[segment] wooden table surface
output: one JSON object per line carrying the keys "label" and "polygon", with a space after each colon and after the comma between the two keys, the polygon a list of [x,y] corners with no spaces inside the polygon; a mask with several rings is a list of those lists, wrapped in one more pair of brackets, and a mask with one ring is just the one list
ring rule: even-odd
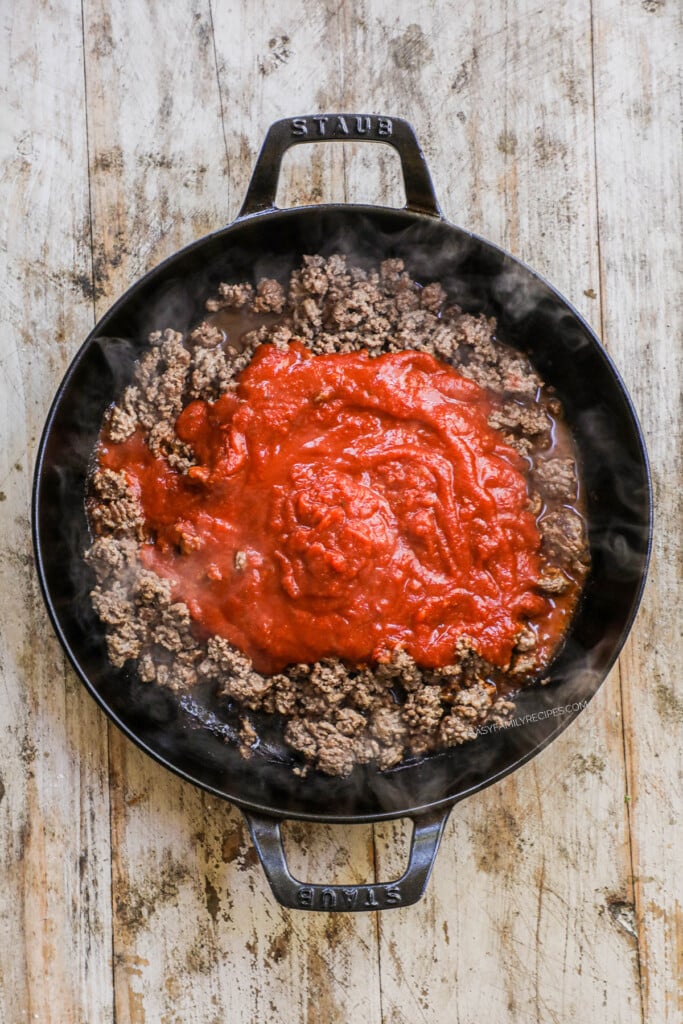
{"label": "wooden table surface", "polygon": [[[194,1024],[277,1022],[610,1022],[680,1022],[683,1018],[681,793],[683,704],[678,626],[680,450],[676,441],[681,345],[681,5],[674,0],[460,0],[454,3],[352,0],[30,0],[3,6],[0,250],[3,325],[0,469],[2,549],[0,808],[0,1020],[5,1024]],[[454,809],[426,896],[415,907],[353,916],[283,911],[272,898],[239,812],[163,771],[109,725],[68,667],[48,622],[32,562],[28,514],[34,453],[50,400],[71,358],[97,319],[137,277],[176,249],[236,216],[264,131],[276,118],[331,109],[404,115],[419,133],[446,217],[508,248],[548,277],[593,324],[622,373],[643,423],[653,467],[657,518],[654,555],[643,607],[617,667],[578,721],[528,766]],[[385,148],[347,144],[342,147],[301,147],[285,160],[280,205],[342,199],[401,204],[397,158]],[[290,824],[285,830],[293,870],[314,880],[358,882],[401,874],[409,829],[402,823],[348,828]]]}

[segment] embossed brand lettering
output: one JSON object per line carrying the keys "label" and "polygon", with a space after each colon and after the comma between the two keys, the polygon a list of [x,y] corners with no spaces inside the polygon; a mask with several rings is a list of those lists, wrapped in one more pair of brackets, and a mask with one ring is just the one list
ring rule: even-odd
{"label": "embossed brand lettering", "polygon": [[316,115],[310,118],[292,118],[291,123],[291,135],[297,137],[342,138],[342,137],[374,135],[378,138],[389,138],[393,133],[393,124],[390,118],[365,115],[356,115],[348,118],[342,114],[332,118],[328,115]]}
{"label": "embossed brand lettering", "polygon": [[370,887],[367,891],[366,895],[365,906],[372,908],[376,908],[380,906],[375,896],[374,890]]}
{"label": "embossed brand lettering", "polygon": [[312,906],[313,900],[313,889],[309,887],[301,887],[297,893],[297,899],[300,905],[304,907],[308,907]]}
{"label": "embossed brand lettering", "polygon": [[342,891],[343,898],[348,908],[352,908],[356,901],[358,894],[358,890],[354,888],[343,888]]}
{"label": "embossed brand lettering", "polygon": [[[349,910],[366,908],[372,910],[380,909],[384,906],[393,906],[400,905],[403,901],[400,887],[396,885],[385,885],[358,889],[354,887],[333,887],[303,886],[298,888],[296,896],[298,904],[303,908],[330,911],[338,908]],[[362,903],[358,902],[361,897]]]}
{"label": "embossed brand lettering", "polygon": [[335,908],[337,899],[336,892],[333,890],[328,888],[322,890],[320,897],[320,901],[322,908],[327,910]]}

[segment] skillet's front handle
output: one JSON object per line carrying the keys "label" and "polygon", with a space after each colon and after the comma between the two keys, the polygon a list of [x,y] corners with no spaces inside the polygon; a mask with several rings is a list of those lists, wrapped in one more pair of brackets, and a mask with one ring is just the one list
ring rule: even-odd
{"label": "skillet's front handle", "polygon": [[407,906],[416,903],[424,894],[450,811],[449,807],[412,816],[413,828],[408,865],[402,877],[395,882],[355,885],[324,885],[298,881],[290,874],[281,836],[281,820],[249,811],[243,811],[257,852],[274,895],[280,904],[289,908],[312,911],[363,912]]}
{"label": "skillet's front handle", "polygon": [[403,119],[376,115],[354,114],[326,114],[289,118],[274,122],[269,129],[258,157],[239,217],[240,218],[275,208],[275,200],[283,155],[290,147],[298,144],[349,141],[366,141],[390,145],[399,153],[406,195],[406,209],[440,218],[441,213],[424,155],[411,125]]}

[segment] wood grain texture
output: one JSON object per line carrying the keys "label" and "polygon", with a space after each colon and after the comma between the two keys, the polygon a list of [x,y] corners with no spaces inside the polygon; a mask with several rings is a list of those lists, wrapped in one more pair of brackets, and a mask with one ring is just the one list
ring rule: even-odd
{"label": "wood grain texture", "polygon": [[[383,986],[385,1014],[395,1021],[455,1019],[468,1024],[489,1015],[504,1021],[565,1021],[581,1016],[631,1022],[641,1019],[634,937],[616,926],[609,909],[617,901],[632,902],[618,678],[613,677],[579,722],[530,765],[483,794],[455,808],[428,892],[419,906],[380,919],[382,962],[393,969],[393,984]],[[400,8],[378,19],[365,18],[365,50],[377,54],[383,46],[407,97],[407,117],[420,126],[445,213],[530,262],[569,295],[599,329],[599,277],[592,97],[591,21],[589,3],[555,6],[552,18],[539,19],[535,4],[461,4],[456,25],[437,9]],[[403,830],[393,826],[378,835],[378,863],[387,876],[397,869],[396,840]],[[356,106],[374,83],[361,70],[353,79]],[[414,957],[414,927],[431,955]]]}
{"label": "wood grain texture", "polygon": [[[609,4],[602,0],[594,3],[595,103],[600,226],[602,298],[605,343],[620,367],[640,413],[652,466],[656,519],[651,574],[639,618],[620,661],[630,820],[630,839],[644,1019],[671,1021],[683,1018],[683,742],[683,702],[677,668],[680,663],[683,562],[681,555],[681,487],[681,357],[683,353],[683,302],[681,295],[683,192],[681,145],[683,10],[678,4],[655,2]],[[638,78],[624,74],[627,67],[638,67]]]}
{"label": "wood grain texture", "polygon": [[[681,290],[680,6],[669,0],[584,0],[540,6],[527,0],[374,3],[331,0],[196,0],[172,6],[153,0],[31,0],[0,21],[4,83],[0,162],[0,263],[4,304],[0,466],[0,581],[11,601],[1,620],[0,785],[0,1021],[88,1024],[234,1024],[273,1019],[288,1022],[563,1022],[573,1020],[675,1024],[682,1017],[681,700],[672,664],[680,661],[678,531]],[[601,332],[637,403],[653,463],[658,527],[652,572],[642,612],[618,666],[578,722],[522,771],[454,809],[426,896],[418,906],[377,915],[310,915],[282,910],[272,898],[239,812],[170,776],[107,725],[59,654],[32,574],[28,522],[31,459],[50,399],[70,358],[94,321],[133,280],[175,249],[237,215],[265,129],[275,118],[339,109],[398,114],[412,121],[427,155],[444,212],[450,219],[508,248],[547,276]],[[397,157],[384,146],[299,146],[284,161],[277,203],[361,201],[401,205],[403,196]],[[410,830],[402,823],[334,829],[293,822],[284,827],[290,866],[304,880],[357,883],[402,873]]]}
{"label": "wood grain texture", "polygon": [[[368,1020],[379,1020],[378,985],[363,985],[368,959],[376,963],[376,929],[372,918],[323,919],[293,915],[274,905],[238,812],[205,796],[154,767],[117,734],[111,738],[115,958],[117,1018],[126,1021],[219,1021],[229,1009],[233,1020],[248,1022],[273,1013],[273,988],[282,995],[293,1021],[320,1012],[330,1021],[353,1019],[361,1007]],[[114,296],[145,269],[196,236],[227,221],[226,168],[237,162],[243,174],[250,171],[234,118],[224,139],[218,85],[209,7],[202,5],[169,16],[161,5],[86,5],[86,37],[93,41],[86,55],[94,250],[97,259],[98,313],[105,310]],[[327,829],[304,836],[311,876],[325,878],[335,875],[336,842]],[[365,835],[349,845],[353,879],[360,881],[372,871],[372,848]],[[113,78],[124,84],[115,94],[108,88]],[[179,89],[176,83],[187,79],[193,88]],[[227,42],[234,47],[234,25]],[[99,45],[105,25],[106,46]]]}
{"label": "wood grain texture", "polygon": [[19,7],[3,10],[0,62],[4,70],[0,143],[0,177],[5,198],[0,207],[0,257],[3,317],[1,357],[3,396],[0,406],[0,472],[2,548],[0,586],[4,604],[1,619],[0,752],[0,1021],[12,1024],[33,1020],[65,1024],[112,1020],[110,862],[106,724],[66,664],[47,620],[32,563],[29,511],[34,452],[55,387],[76,347],[93,325],[88,186],[85,131],[81,17],[77,6],[58,2],[42,13],[36,26]]}

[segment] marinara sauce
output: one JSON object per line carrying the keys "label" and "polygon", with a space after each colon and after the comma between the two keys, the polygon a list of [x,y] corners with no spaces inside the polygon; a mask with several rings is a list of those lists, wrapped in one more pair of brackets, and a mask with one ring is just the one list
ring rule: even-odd
{"label": "marinara sauce", "polygon": [[486,422],[497,401],[492,394],[431,355],[409,350],[371,358],[364,352],[315,356],[297,340],[283,350],[264,343],[239,379],[237,389],[212,402],[192,401],[175,423],[178,436],[193,448],[197,463],[183,476],[150,452],[140,431],[121,444],[100,442],[99,465],[124,472],[141,503],[150,536],[140,555],[145,566],[172,581],[175,600],[185,601],[199,630],[225,637],[263,672],[277,672],[288,664],[335,656],[355,665],[384,659],[394,647],[403,647],[420,666],[439,667],[453,663],[456,641],[466,635],[484,658],[504,671],[522,625],[552,614],[553,602],[534,589],[541,565],[541,537],[528,501],[524,459]]}

